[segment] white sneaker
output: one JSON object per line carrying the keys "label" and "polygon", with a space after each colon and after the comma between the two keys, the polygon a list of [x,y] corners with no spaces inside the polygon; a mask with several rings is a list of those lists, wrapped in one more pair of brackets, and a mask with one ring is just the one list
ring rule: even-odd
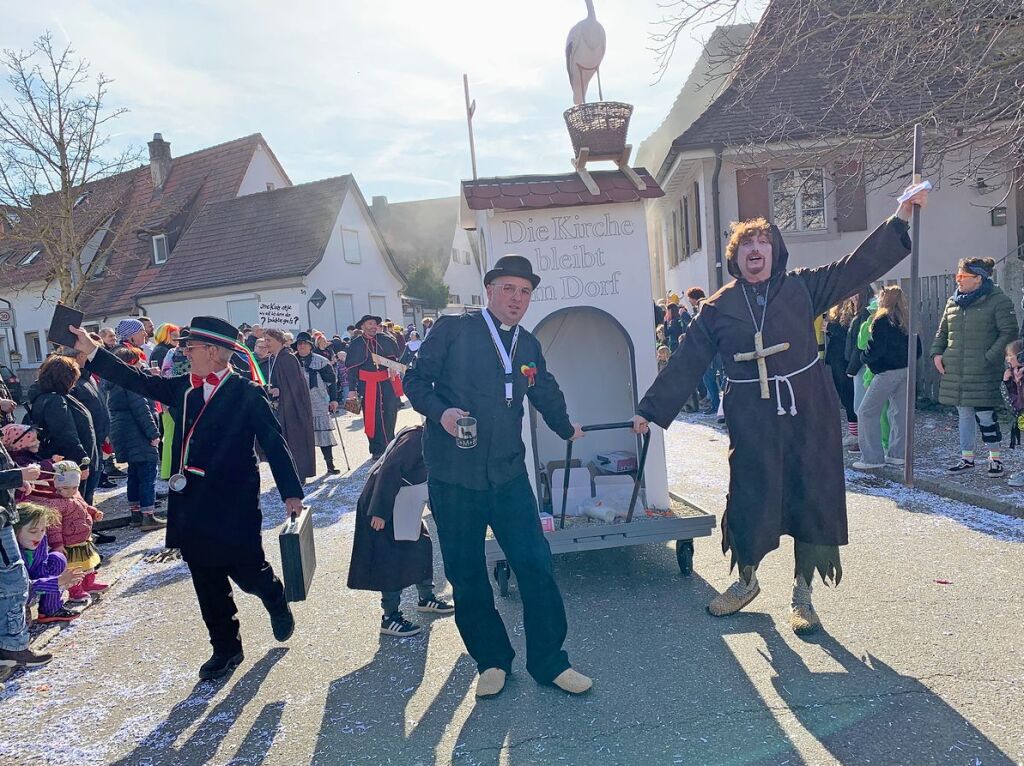
{"label": "white sneaker", "polygon": [[885,466],[885,463],[876,464],[870,463],[866,463],[862,461],[855,461],[851,467],[858,470],[865,470],[881,468]]}
{"label": "white sneaker", "polygon": [[848,447],[858,443],[858,436],[849,434],[843,438],[842,443],[843,447]]}
{"label": "white sneaker", "polygon": [[1013,487],[1024,487],[1024,470],[1010,475],[1008,482],[1008,486]]}
{"label": "white sneaker", "polygon": [[899,466],[905,466],[905,460],[901,458],[891,457],[886,457],[885,462],[890,465]]}

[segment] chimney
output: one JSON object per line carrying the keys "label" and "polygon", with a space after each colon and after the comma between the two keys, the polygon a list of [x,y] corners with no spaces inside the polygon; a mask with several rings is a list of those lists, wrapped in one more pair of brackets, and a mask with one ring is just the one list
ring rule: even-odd
{"label": "chimney", "polygon": [[151,173],[154,189],[159,190],[163,188],[171,169],[171,161],[170,144],[164,141],[160,133],[155,133],[152,141],[148,143]]}
{"label": "chimney", "polygon": [[386,196],[372,196],[371,211],[375,221],[379,226],[386,227],[388,223],[388,201]]}

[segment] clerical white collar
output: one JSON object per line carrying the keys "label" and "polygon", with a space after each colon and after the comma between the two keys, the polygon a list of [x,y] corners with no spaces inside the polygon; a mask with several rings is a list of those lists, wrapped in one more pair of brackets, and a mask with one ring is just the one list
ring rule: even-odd
{"label": "clerical white collar", "polygon": [[501,323],[497,316],[487,308],[486,311],[490,314],[492,318],[498,326],[500,330],[505,331],[510,331],[514,329],[514,326],[511,326],[504,323]]}

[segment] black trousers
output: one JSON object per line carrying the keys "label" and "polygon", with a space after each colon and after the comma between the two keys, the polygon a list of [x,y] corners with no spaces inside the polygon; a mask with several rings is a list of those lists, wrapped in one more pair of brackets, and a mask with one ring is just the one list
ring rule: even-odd
{"label": "black trousers", "polygon": [[287,606],[283,584],[275,575],[268,562],[260,564],[208,567],[190,563],[189,566],[201,613],[209,634],[214,653],[232,655],[241,651],[242,647],[236,606],[232,595],[231,579],[245,592],[258,596],[271,614]]}
{"label": "black trousers", "polygon": [[390,381],[378,385],[378,393],[376,417],[376,430],[373,438],[368,438],[371,455],[382,455],[387,446],[395,438],[395,430],[400,402],[391,385]]}
{"label": "black trousers", "polygon": [[562,647],[568,631],[562,596],[554,577],[550,548],[541,529],[535,498],[527,474],[508,483],[482,492],[433,480],[428,483],[430,506],[436,523],[446,576],[453,588],[456,625],[469,653],[477,663],[480,672],[493,667],[510,672],[515,654],[500,616],[495,607],[485,559],[484,547],[486,528],[490,526],[516,576],[523,604],[528,672],[540,683],[549,683],[571,665]]}

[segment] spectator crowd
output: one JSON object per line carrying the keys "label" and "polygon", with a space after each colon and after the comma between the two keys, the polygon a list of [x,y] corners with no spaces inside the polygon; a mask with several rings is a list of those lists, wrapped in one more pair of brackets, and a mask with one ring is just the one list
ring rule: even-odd
{"label": "spectator crowd", "polygon": [[[105,515],[95,505],[96,489],[113,489],[124,479],[130,526],[144,533],[163,530],[168,522],[160,510],[167,492],[158,492],[158,480],[170,479],[175,421],[170,408],[90,373],[86,355],[64,348],[48,355],[21,403],[14,400],[0,381],[0,670],[45,665],[52,655],[29,649],[30,625],[73,622],[109,587],[101,578],[103,556],[99,547],[116,539],[93,528]],[[341,436],[334,419],[342,402],[359,396],[357,379],[345,365],[349,346],[364,334],[364,319],[332,338],[315,329],[294,334],[260,326],[241,325],[236,347],[253,354],[235,353],[230,366],[248,379],[254,362],[293,456],[299,477],[305,481],[316,475],[315,446],[321,451],[329,476],[340,474],[332,453]],[[122,320],[114,327],[104,327],[90,336],[123,362],[155,376],[170,377],[190,373],[190,360],[181,338],[188,328],[167,322],[158,326],[144,316]],[[421,332],[412,324],[404,328],[389,319],[374,318],[373,332],[391,340],[399,351],[390,358],[407,365],[434,322],[425,318]],[[18,405],[24,406],[25,416],[17,418]]]}

